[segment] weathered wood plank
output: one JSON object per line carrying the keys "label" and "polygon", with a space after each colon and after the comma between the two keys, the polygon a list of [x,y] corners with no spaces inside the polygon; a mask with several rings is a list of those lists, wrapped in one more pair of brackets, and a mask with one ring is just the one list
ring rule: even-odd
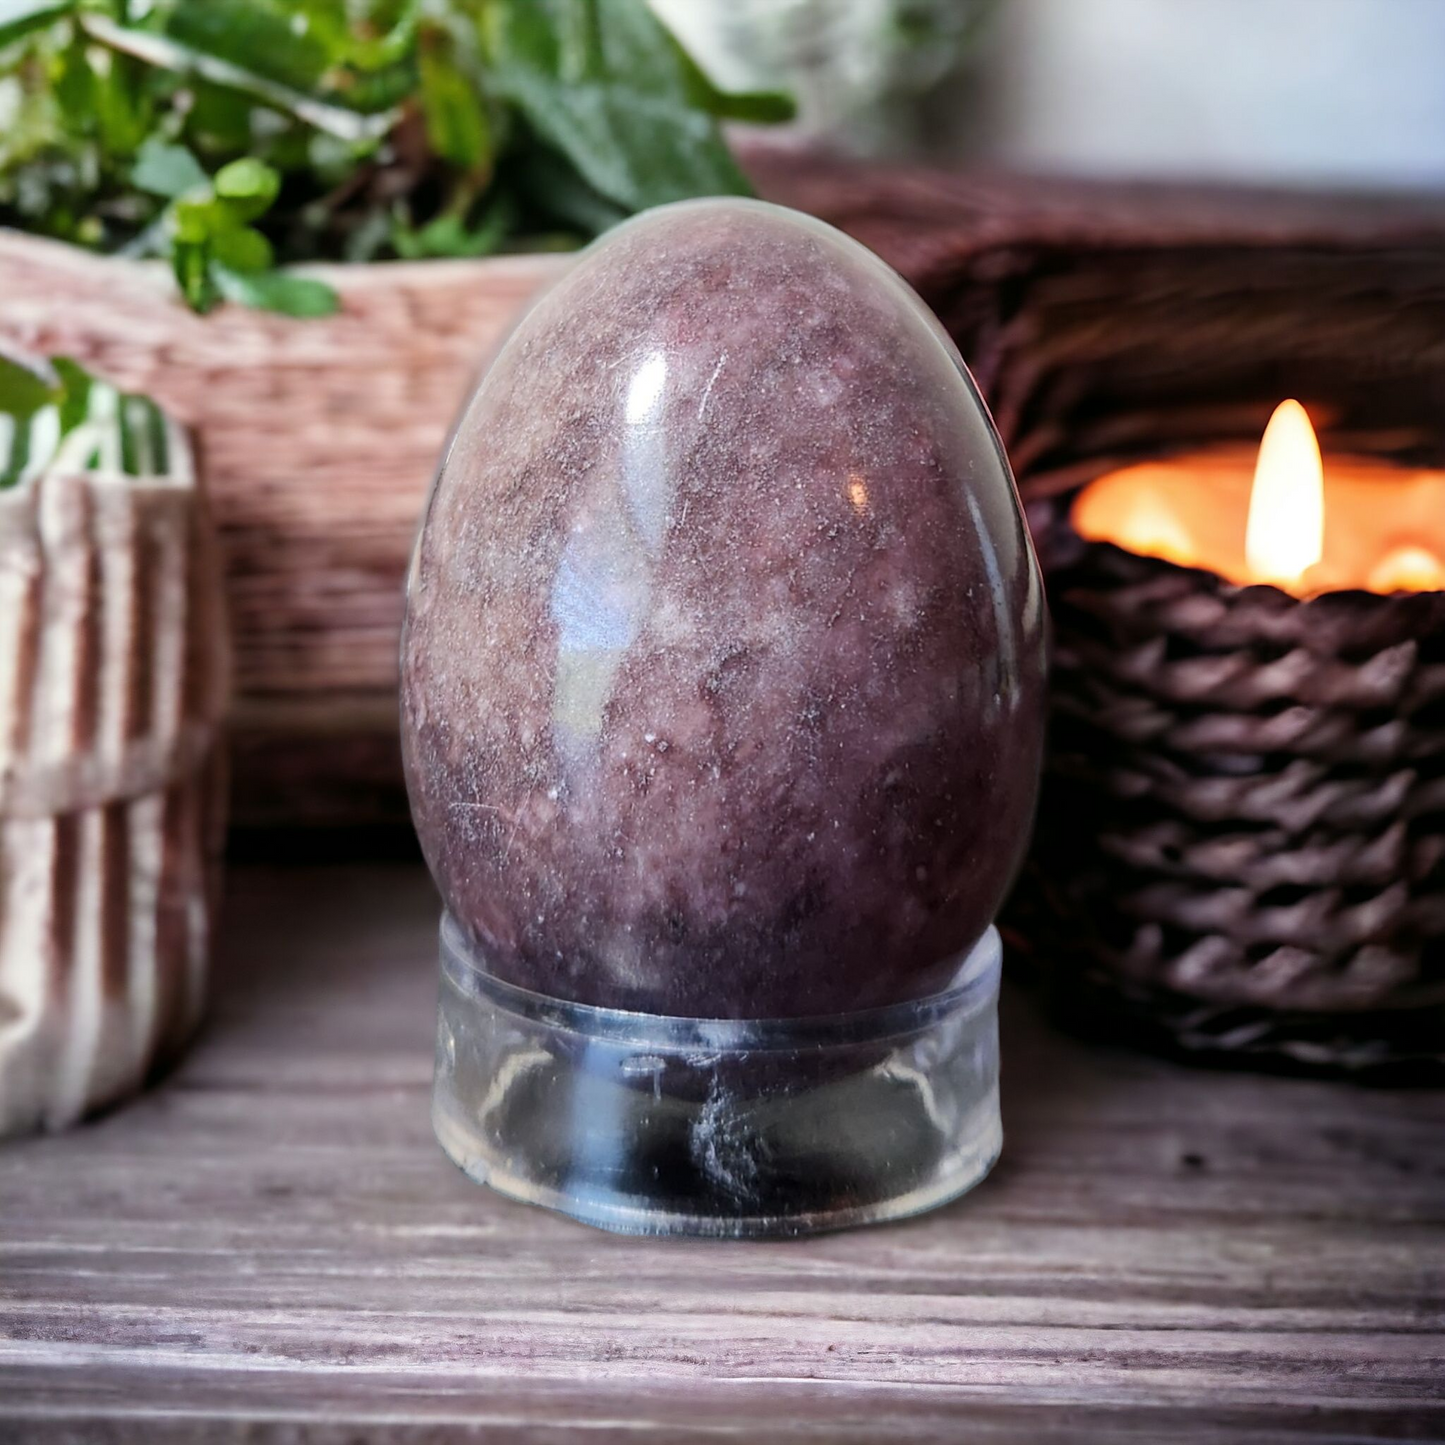
{"label": "weathered wood plank", "polygon": [[981,1440],[1336,1440],[1445,1438],[1445,1098],[1440,1092],[1386,1092],[1308,1081],[1207,1074],[1058,1039],[1014,996],[1005,1008],[1005,1157],[993,1177],[964,1202],[904,1225],[785,1244],[720,1244],[617,1239],[499,1199],[463,1180],[432,1143],[427,1117],[434,980],[434,900],[420,869],[241,870],[233,879],[218,1000],[208,1034],[175,1076],[129,1109],[70,1134],[0,1151],[0,1440],[126,1441],[552,1439],[584,1426],[590,1438],[950,1440],[964,1429]]}

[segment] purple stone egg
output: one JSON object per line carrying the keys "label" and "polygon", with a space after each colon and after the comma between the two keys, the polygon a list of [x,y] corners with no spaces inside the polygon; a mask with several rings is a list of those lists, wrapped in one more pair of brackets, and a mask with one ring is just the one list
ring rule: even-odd
{"label": "purple stone egg", "polygon": [[432,493],[411,570],[402,664],[404,746],[410,795],[422,845],[446,904],[497,977],[540,993],[593,1005],[706,1017],[779,1017],[844,1012],[919,997],[942,988],[997,911],[1027,843],[1042,745],[1046,619],[1039,576],[1001,443],[954,346],[915,293],[870,251],[823,223],[772,205],[731,199],[680,203],[643,214],[596,242],[518,324],[466,407]]}

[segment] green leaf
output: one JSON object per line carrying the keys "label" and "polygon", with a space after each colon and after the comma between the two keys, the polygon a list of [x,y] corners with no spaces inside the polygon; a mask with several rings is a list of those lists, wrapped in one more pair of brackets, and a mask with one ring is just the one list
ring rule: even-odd
{"label": "green leaf", "polygon": [[64,436],[85,420],[88,414],[94,379],[92,375],[69,357],[52,357],[52,364],[61,384],[60,412],[61,432]]}
{"label": "green leaf", "polygon": [[113,424],[119,435],[122,471],[131,476],[148,477],[165,475],[168,462],[164,416],[149,398],[135,394],[117,393]]}
{"label": "green leaf", "polygon": [[189,149],[182,145],[170,144],[153,135],[141,147],[131,174],[132,183],[144,192],[173,199],[209,184],[209,178]]}
{"label": "green leaf", "polygon": [[470,256],[508,246],[555,245],[604,229],[645,206],[696,194],[747,191],[717,128],[718,114],[770,120],[788,112],[778,96],[727,96],[708,80],[642,0],[0,0],[0,85],[9,104],[0,134],[0,214],[10,222],[100,249],[168,257],[186,303],[205,311],[226,295],[300,314],[335,308],[330,289],[308,279],[276,274],[275,262],[310,256]]}
{"label": "green leaf", "polygon": [[208,245],[177,239],[172,249],[172,265],[182,296],[190,307],[200,313],[208,312],[217,302],[219,295],[216,283],[213,278]]}
{"label": "green leaf", "polygon": [[632,94],[614,84],[590,83],[568,87],[542,75],[519,75],[509,82],[512,95],[539,137],[569,159],[590,187],[630,212],[700,194],[749,194],[749,186],[720,140],[714,122],[703,113],[680,107],[671,98]]}
{"label": "green leaf", "polygon": [[110,57],[111,64],[94,68],[93,97],[96,130],[104,149],[112,155],[123,156],[133,154],[145,139],[151,124],[150,103],[138,81],[136,64],[126,57]]}
{"label": "green leaf", "polygon": [[0,49],[32,32],[47,26],[76,9],[76,0],[0,0]]}
{"label": "green leaf", "polygon": [[80,15],[80,24],[87,36],[114,51],[134,57],[149,66],[172,75],[203,80],[214,85],[235,89],[268,107],[350,142],[375,141],[391,129],[396,117],[393,113],[364,114],[333,104],[216,55],[212,55],[152,31],[119,25],[85,10]]}
{"label": "green leaf", "polygon": [[211,254],[216,263],[235,271],[251,273],[269,270],[274,265],[274,254],[270,243],[262,233],[250,227],[235,227],[218,232],[212,237]]}
{"label": "green leaf", "polygon": [[[23,389],[39,379],[45,386],[43,404],[14,417],[13,425],[0,416],[0,490],[9,487],[64,457],[66,465],[87,468],[118,466],[126,474],[142,476],[164,475],[169,461],[166,419],[149,397],[122,392],[92,375],[72,359],[60,355],[49,359],[49,375],[43,378],[29,367],[0,356],[0,394],[20,376]],[[74,432],[88,423],[89,430],[78,449],[60,445]]]}
{"label": "green leaf", "polygon": [[171,207],[169,212],[171,233],[175,243],[205,247],[215,231],[221,228],[218,204],[208,188],[205,193],[180,198]]}
{"label": "green leaf", "polygon": [[520,183],[528,199],[548,217],[591,236],[599,235],[627,218],[630,211],[601,195],[585,182],[564,156],[539,148],[525,156],[525,164],[520,172]]}
{"label": "green leaf", "polygon": [[796,116],[797,106],[792,96],[779,91],[726,92],[712,88],[710,84],[705,108],[718,118],[734,120],[756,125],[768,125],[788,122]]}
{"label": "green leaf", "polygon": [[279,271],[267,271],[249,276],[217,265],[213,270],[217,287],[226,299],[260,309],[269,310],[300,318],[322,317],[334,314],[339,308],[339,298],[334,290],[324,282]]}
{"label": "green leaf", "polygon": [[95,85],[94,73],[83,37],[76,34],[61,53],[54,69],[52,87],[54,98],[68,126],[78,135],[90,135],[94,129],[95,105],[94,99]]}
{"label": "green leaf", "polygon": [[792,97],[782,92],[765,91],[743,92],[729,92],[720,90],[674,38],[670,36],[689,94],[694,104],[720,118],[736,120],[754,124],[776,124],[792,120],[796,114],[796,105]]}
{"label": "green leaf", "polygon": [[257,75],[301,91],[313,90],[327,69],[331,58],[325,46],[311,34],[305,13],[292,7],[290,14],[268,0],[178,0],[170,6],[165,28],[168,36],[192,49],[223,59]]}
{"label": "green leaf", "polygon": [[714,118],[694,104],[693,81],[680,60],[678,48],[642,0],[596,0],[583,11],[555,0],[498,0],[489,27],[492,87],[515,104],[541,141],[566,157],[591,189],[629,212],[699,194],[749,194],[751,189],[724,144]]}
{"label": "green leaf", "polygon": [[422,108],[431,147],[439,156],[467,172],[473,172],[490,165],[492,154],[491,129],[482,95],[476,83],[463,72],[455,43],[440,29],[428,28],[423,34],[418,56]]}
{"label": "green leaf", "polygon": [[347,0],[288,0],[289,7],[304,14],[310,35],[326,48],[332,64],[371,74],[410,58],[414,49],[417,28],[424,11],[441,9],[434,0],[392,0],[388,3],[347,4]]}
{"label": "green leaf", "polygon": [[494,253],[516,224],[516,207],[505,193],[495,201],[475,227],[468,228],[463,218],[455,213],[448,213],[415,230],[399,221],[393,229],[392,242],[399,256],[409,260],[446,257],[457,258],[473,258]]}
{"label": "green leaf", "polygon": [[256,158],[247,157],[232,162],[221,169],[215,176],[214,187],[217,196],[226,201],[238,219],[251,220],[267,211],[279,194],[281,178],[273,168]]}
{"label": "green leaf", "polygon": [[57,378],[42,367],[26,363],[0,353],[0,412],[18,418],[27,417],[59,400],[60,390]]}
{"label": "green leaf", "polygon": [[249,97],[235,90],[200,79],[191,81],[192,100],[186,118],[186,132],[204,154],[234,154],[248,149],[252,143],[252,119],[253,103]]}

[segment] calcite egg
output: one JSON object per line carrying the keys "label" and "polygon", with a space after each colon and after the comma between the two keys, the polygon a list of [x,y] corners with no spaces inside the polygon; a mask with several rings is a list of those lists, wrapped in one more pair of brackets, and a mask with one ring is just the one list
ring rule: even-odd
{"label": "calcite egg", "polygon": [[429,501],[411,572],[403,655],[404,748],[415,823],[445,903],[495,976],[552,997],[654,1013],[741,1018],[839,1013],[922,996],[942,987],[999,907],[1027,840],[1040,765],[1046,622],[1039,577],[1001,443],[954,346],[916,295],[875,255],[823,223],[764,203],[720,199],[667,206],[630,221],[594,244],[528,313],[496,356],[462,416]]}

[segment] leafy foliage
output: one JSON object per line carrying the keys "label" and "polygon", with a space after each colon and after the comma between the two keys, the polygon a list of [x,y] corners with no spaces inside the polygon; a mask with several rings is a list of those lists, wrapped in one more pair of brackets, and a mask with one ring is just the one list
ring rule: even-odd
{"label": "leafy foliage", "polygon": [[202,312],[225,298],[298,315],[322,315],[336,304],[324,283],[276,269],[300,260],[484,255],[499,249],[575,244],[643,207],[690,196],[748,190],[717,129],[720,116],[773,121],[791,113],[784,97],[724,95],[711,84],[641,0],[0,0],[0,221],[104,251],[168,257],[186,301]]}
{"label": "leafy foliage", "polygon": [[122,392],[90,375],[70,358],[57,357],[42,365],[0,353],[0,490],[20,485],[53,465],[85,470],[103,469],[135,476],[163,476],[171,462],[168,427],[159,409],[147,397]]}
{"label": "leafy foliage", "polygon": [[61,384],[57,376],[51,371],[39,369],[0,352],[0,413],[16,419],[28,418],[44,407],[55,403],[61,395]]}

